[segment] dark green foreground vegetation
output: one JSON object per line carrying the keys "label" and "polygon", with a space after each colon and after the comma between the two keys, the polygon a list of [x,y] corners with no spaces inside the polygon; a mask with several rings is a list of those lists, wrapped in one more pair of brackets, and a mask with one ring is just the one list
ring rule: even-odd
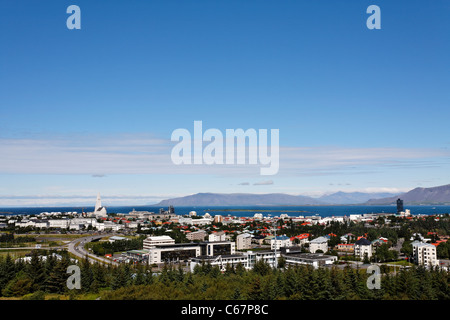
{"label": "dark green foreground vegetation", "polygon": [[29,262],[14,262],[9,256],[0,259],[0,292],[3,297],[20,297],[26,299],[62,298],[83,299],[90,294],[105,300],[161,299],[189,299],[238,300],[242,299],[259,300],[286,299],[336,299],[340,300],[361,299],[431,299],[448,300],[450,296],[448,279],[449,272],[435,269],[429,270],[419,267],[399,271],[395,274],[382,273],[381,289],[367,289],[367,279],[370,275],[363,269],[345,268],[319,269],[303,266],[274,270],[264,263],[258,263],[252,271],[246,271],[239,265],[235,268],[230,267],[223,273],[217,268],[209,265],[197,266],[193,272],[183,272],[181,268],[165,266],[160,274],[153,275],[147,266],[122,264],[116,267],[93,264],[83,261],[79,264],[81,271],[81,290],[67,290],[66,281],[69,276],[66,272],[71,262],[67,254],[62,254],[62,259],[50,258],[42,262],[35,250]]}

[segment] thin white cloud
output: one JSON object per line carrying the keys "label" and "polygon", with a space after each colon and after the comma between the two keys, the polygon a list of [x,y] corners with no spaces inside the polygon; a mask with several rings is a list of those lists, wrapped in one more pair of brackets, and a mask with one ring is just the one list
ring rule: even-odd
{"label": "thin white cloud", "polygon": [[[27,139],[0,138],[0,173],[37,174],[85,174],[97,177],[115,174],[205,174],[223,176],[239,176],[258,177],[261,165],[173,165],[170,155],[174,143],[168,140],[160,139],[148,134],[124,134],[112,136],[94,136],[80,135],[68,137],[35,137]],[[285,176],[317,176],[343,174],[367,174],[390,168],[400,168],[415,169],[437,167],[448,164],[447,160],[450,155],[450,150],[426,148],[370,148],[326,147],[322,146],[309,148],[291,147],[280,147],[280,169],[278,175]]]}
{"label": "thin white cloud", "polygon": [[254,183],[252,184],[255,185],[272,185],[274,184],[273,180],[265,180],[267,181],[262,181]]}

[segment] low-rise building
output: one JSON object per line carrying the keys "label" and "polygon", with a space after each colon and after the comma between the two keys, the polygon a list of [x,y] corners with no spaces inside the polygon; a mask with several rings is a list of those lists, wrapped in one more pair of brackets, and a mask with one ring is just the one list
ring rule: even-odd
{"label": "low-rise building", "polygon": [[146,250],[131,250],[126,252],[125,251],[122,255],[126,258],[124,259],[129,259],[135,262],[140,262],[138,263],[147,262],[148,260],[149,252]]}
{"label": "low-rise building", "polygon": [[199,243],[182,243],[178,244],[172,243],[174,244],[156,245],[148,249],[148,260],[149,264],[158,264],[168,262],[175,262],[187,260],[191,258],[196,257],[201,255],[201,247]]}
{"label": "low-rise building", "polygon": [[235,242],[224,241],[220,242],[211,242],[168,244],[155,245],[149,249],[149,264],[157,264],[167,262],[173,262],[189,260],[194,257],[205,256],[234,255],[235,253]]}
{"label": "low-rise building", "polygon": [[316,269],[327,265],[331,265],[338,260],[338,256],[326,255],[319,253],[287,253],[283,255],[285,259],[287,265],[311,265]]}
{"label": "low-rise building", "polygon": [[150,249],[158,245],[162,245],[175,244],[175,240],[173,239],[169,236],[148,236],[143,242],[143,248],[146,249]]}
{"label": "low-rise building", "polygon": [[354,244],[352,243],[346,244],[348,243],[341,243],[336,246],[336,248],[338,251],[349,252],[354,252]]}

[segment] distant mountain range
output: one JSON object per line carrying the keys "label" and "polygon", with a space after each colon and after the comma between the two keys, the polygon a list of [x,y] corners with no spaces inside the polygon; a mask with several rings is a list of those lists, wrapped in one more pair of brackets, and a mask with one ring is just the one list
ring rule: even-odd
{"label": "distant mountain range", "polygon": [[273,206],[278,205],[316,205],[339,204],[348,204],[363,203],[371,199],[391,197],[395,194],[387,193],[366,193],[356,192],[352,193],[338,192],[329,195],[325,195],[319,198],[314,198],[306,196],[277,193],[263,194],[237,193],[228,194],[210,193],[199,193],[183,197],[175,198],[161,201],[156,205],[163,206],[171,205],[176,206],[236,206],[269,205]]}
{"label": "distant mountain range", "polygon": [[323,204],[321,201],[307,196],[297,196],[279,193],[263,194],[237,193],[228,194],[210,193],[199,193],[183,197],[164,200],[156,205],[165,206],[171,205],[176,206],[240,206],[263,205],[318,205]]}
{"label": "distant mountain range", "polygon": [[397,196],[397,194],[391,193],[374,193],[352,192],[340,192],[342,191],[328,195],[324,195],[317,199],[321,201],[328,204],[359,204],[364,203],[370,200],[375,199],[395,197]]}
{"label": "distant mountain range", "polygon": [[164,200],[155,205],[160,206],[167,206],[171,205],[176,206],[259,206],[268,205],[272,206],[289,205],[295,206],[304,205],[347,205],[351,204],[372,205],[388,205],[395,204],[398,198],[404,199],[404,204],[414,205],[415,204],[428,204],[433,205],[446,204],[450,204],[450,183],[449,185],[427,188],[416,188],[408,192],[402,194],[384,193],[343,192],[338,192],[316,198],[306,196],[277,193],[262,194],[240,193],[223,194],[219,193],[199,193],[187,196]]}
{"label": "distant mountain range", "polygon": [[376,199],[372,199],[366,202],[367,205],[384,205],[395,204],[397,199],[400,198],[404,201],[404,204],[415,205],[450,205],[450,184],[446,185],[427,188],[416,188],[405,193],[392,197],[382,198]]}

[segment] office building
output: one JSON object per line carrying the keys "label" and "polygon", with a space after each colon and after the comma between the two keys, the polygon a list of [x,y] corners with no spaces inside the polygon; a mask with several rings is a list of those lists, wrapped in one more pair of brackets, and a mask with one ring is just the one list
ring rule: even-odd
{"label": "office building", "polygon": [[399,199],[397,199],[397,214],[401,214],[399,213],[404,212],[403,200]]}
{"label": "office building", "polygon": [[151,237],[147,237],[143,242],[143,248],[145,249],[149,249],[159,245],[175,244],[175,240],[168,236],[149,236]]}

